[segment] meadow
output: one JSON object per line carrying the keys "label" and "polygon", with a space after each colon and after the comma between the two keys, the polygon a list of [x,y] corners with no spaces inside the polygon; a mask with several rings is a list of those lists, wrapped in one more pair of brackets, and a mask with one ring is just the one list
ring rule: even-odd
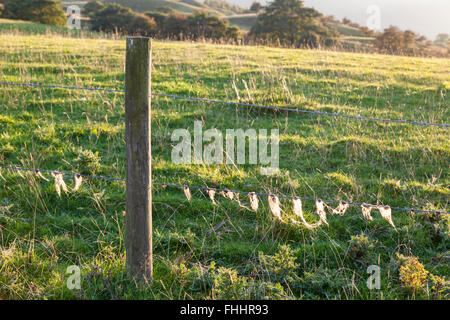
{"label": "meadow", "polygon": [[[80,190],[57,196],[51,176],[43,174],[49,182],[35,175],[2,169],[0,180],[0,299],[444,299],[448,298],[448,282],[426,282],[422,276],[426,270],[437,277],[449,277],[449,216],[393,211],[395,230],[376,213],[373,221],[364,220],[359,207],[351,207],[343,217],[329,215],[329,225],[312,231],[289,222],[280,223],[270,214],[266,199],[261,199],[261,209],[256,213],[218,196],[216,206],[201,192],[193,191],[193,199],[188,201],[181,190],[155,186],[153,192],[154,254],[155,278],[150,286],[138,286],[126,277],[124,241],[125,184],[92,179],[85,180]],[[152,127],[153,181],[203,186],[423,209],[448,211],[449,191],[449,128],[366,121],[334,117],[259,110],[253,108],[153,97],[152,102]],[[450,60],[261,47],[216,45],[201,43],[153,41],[152,90],[156,92],[383,118],[449,123]],[[0,164],[125,178],[124,94],[119,93],[5,86],[0,85]],[[32,35],[4,30],[0,34],[0,81],[124,89],[125,40],[71,37],[55,34]],[[171,133],[178,128],[192,129],[196,120],[202,121],[205,129],[280,129],[280,174],[264,177],[256,165],[176,165],[171,162]],[[82,270],[81,290],[68,290],[66,268],[77,264]],[[381,290],[369,290],[366,285],[368,265],[381,266]],[[314,202],[304,201],[304,210],[307,221],[317,221]],[[284,217],[294,218],[290,201],[281,200]],[[404,267],[400,254],[411,258],[410,269]],[[66,179],[69,189],[74,181]]]}

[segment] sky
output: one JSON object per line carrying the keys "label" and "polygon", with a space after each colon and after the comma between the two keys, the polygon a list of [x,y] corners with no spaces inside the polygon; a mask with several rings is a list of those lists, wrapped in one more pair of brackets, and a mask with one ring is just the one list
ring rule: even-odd
{"label": "sky", "polygon": [[[380,20],[382,28],[386,28],[393,24],[403,30],[411,30],[425,36],[430,39],[434,40],[439,33],[450,33],[450,0],[304,0],[305,6],[313,7],[322,13],[328,15],[333,15],[339,19],[346,17],[353,21],[363,25],[367,25],[367,21],[370,15],[365,11],[372,5],[377,5],[380,9]],[[238,4],[242,6],[248,7],[252,4],[254,0],[227,0],[228,2]],[[268,0],[261,0],[260,3],[266,3]]]}

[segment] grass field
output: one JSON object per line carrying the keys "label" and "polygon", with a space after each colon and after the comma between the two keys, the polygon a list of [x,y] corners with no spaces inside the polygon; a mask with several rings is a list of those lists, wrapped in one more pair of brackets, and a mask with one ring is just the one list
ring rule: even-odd
{"label": "grass field", "polygon": [[[141,12],[157,10],[161,8],[170,8],[181,13],[187,14],[191,14],[195,12],[200,10],[209,12],[220,16],[223,12],[218,11],[203,4],[202,2],[194,0],[153,0],[150,1],[146,0],[106,0],[102,2],[109,3],[118,3],[122,5],[133,9],[134,11]],[[229,11],[225,14],[231,14]]]}
{"label": "grass field", "polygon": [[[125,276],[124,227],[125,189],[123,184],[93,180],[85,181],[80,191],[57,196],[53,184],[30,174],[2,170],[0,178],[0,299],[227,299],[231,298],[252,299],[419,299],[448,298],[448,285],[443,289],[427,287],[420,276],[420,268],[400,269],[397,254],[416,256],[429,272],[436,276],[449,277],[449,227],[447,218],[393,211],[397,232],[376,213],[374,221],[363,220],[360,209],[353,207],[343,217],[329,216],[330,226],[311,231],[291,223],[279,223],[270,215],[266,199],[261,199],[262,208],[256,213],[243,209],[234,202],[218,197],[218,205],[213,205],[204,194],[194,191],[192,201],[188,202],[180,190],[155,187],[153,196],[155,279],[151,287],[137,287]],[[449,131],[445,128],[363,121],[332,117],[256,110],[247,108],[155,98],[152,102],[152,144],[154,181],[332,199],[405,207],[448,210],[449,192]],[[153,45],[153,91],[334,112],[365,116],[449,123],[450,60],[415,58],[316,51],[155,41]],[[0,165],[14,165],[125,178],[124,94],[0,86]],[[0,81],[27,82],[124,89],[124,40],[79,39],[54,35],[25,36],[3,32],[0,36]],[[176,128],[187,128],[192,131],[195,120],[202,120],[205,128],[280,129],[280,174],[273,177],[261,176],[257,166],[174,165],[170,159],[172,143],[169,134]],[[381,290],[369,290],[366,285],[367,265],[381,265]],[[66,268],[75,264],[82,268],[81,290],[68,290]],[[308,220],[315,222],[314,203],[305,201],[304,210]],[[290,203],[282,200],[284,215],[294,217]],[[420,289],[406,289],[411,282],[419,283]],[[65,180],[70,188],[74,181]]]}

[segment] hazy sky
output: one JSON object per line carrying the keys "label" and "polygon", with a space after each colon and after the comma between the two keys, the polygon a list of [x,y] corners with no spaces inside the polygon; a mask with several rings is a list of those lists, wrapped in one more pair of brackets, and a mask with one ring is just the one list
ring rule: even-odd
{"label": "hazy sky", "polygon": [[[304,0],[306,6],[315,8],[319,11],[327,15],[333,15],[337,18],[341,19],[345,17],[362,25],[366,25],[368,17],[366,11],[369,6],[374,5],[378,5],[381,10],[381,27],[385,28],[391,25],[395,25],[404,30],[409,29],[426,36],[434,40],[438,33],[450,33],[450,0]],[[253,1],[253,0],[228,0],[226,1],[248,7]],[[262,4],[268,1],[261,0]]]}

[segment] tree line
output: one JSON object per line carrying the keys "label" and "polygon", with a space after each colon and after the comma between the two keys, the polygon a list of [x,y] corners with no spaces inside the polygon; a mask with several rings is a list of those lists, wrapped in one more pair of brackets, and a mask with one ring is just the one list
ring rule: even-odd
{"label": "tree line", "polygon": [[190,15],[185,15],[172,10],[169,8],[162,8],[157,11],[151,11],[143,13],[137,13],[128,8],[115,3],[106,5],[98,1],[90,1],[84,8],[84,12],[91,20],[91,26],[93,31],[112,32],[155,37],[158,38],[168,38],[180,40],[187,39],[195,40],[202,39],[208,39],[217,40],[222,39],[236,41],[240,39],[242,35],[238,27],[230,26],[228,20],[226,20],[203,11],[198,11]]}
{"label": "tree line", "polygon": [[[180,13],[168,7],[163,7],[156,10],[138,14],[131,9],[115,3],[104,3],[97,0],[91,0],[83,7],[83,14],[90,18],[90,29],[96,31],[129,35],[140,35],[163,39],[167,38],[175,40],[191,40],[208,39],[214,41],[218,41],[250,43],[262,43],[272,45],[294,47],[308,47],[312,48],[338,46],[340,42],[340,34],[332,25],[338,22],[331,16],[325,16],[314,9],[305,7],[303,0],[274,0],[264,7],[258,2],[254,2],[248,10],[257,13],[257,19],[255,24],[246,35],[236,26],[230,26],[228,20],[222,18],[203,11],[198,11],[189,15]],[[422,48],[433,45],[446,49],[450,52],[450,42],[448,34],[440,34],[434,43],[408,30],[402,31],[395,27],[386,28],[383,32],[375,32],[366,27],[361,26],[345,18],[342,23],[358,29],[361,33],[368,37],[374,38],[373,46],[379,53],[417,55]],[[61,4],[60,0],[0,0],[0,15],[5,18],[27,20],[39,23],[60,26],[66,26],[67,18]],[[223,0],[208,0],[210,4],[223,5]]]}

